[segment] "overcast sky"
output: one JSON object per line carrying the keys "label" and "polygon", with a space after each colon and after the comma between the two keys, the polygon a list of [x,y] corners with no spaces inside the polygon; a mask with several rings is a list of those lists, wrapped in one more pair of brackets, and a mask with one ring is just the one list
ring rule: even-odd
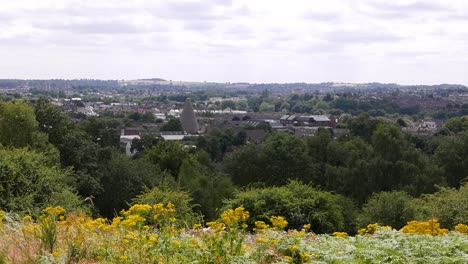
{"label": "overcast sky", "polygon": [[208,0],[199,1],[171,0],[160,1],[138,0],[0,0],[0,78],[67,78],[129,79],[158,77],[170,80],[268,83],[273,82],[387,82],[406,84],[458,83],[468,85],[468,0],[417,1],[337,0]]}

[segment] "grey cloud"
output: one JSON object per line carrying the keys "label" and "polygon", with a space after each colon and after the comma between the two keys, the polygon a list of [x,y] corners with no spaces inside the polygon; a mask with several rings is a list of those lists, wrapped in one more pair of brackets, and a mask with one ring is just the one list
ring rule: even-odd
{"label": "grey cloud", "polygon": [[10,13],[6,13],[0,12],[0,21],[3,23],[9,22],[15,19],[15,16],[14,15]]}
{"label": "grey cloud", "polygon": [[225,19],[222,15],[215,14],[213,11],[213,5],[208,2],[193,2],[173,1],[168,2],[163,4],[163,5],[153,9],[155,16],[173,19],[190,20],[210,20]]}
{"label": "grey cloud", "polygon": [[440,4],[428,2],[424,2],[420,1],[411,3],[399,4],[392,2],[375,1],[371,1],[364,5],[371,8],[371,11],[367,11],[359,10],[365,15],[377,18],[384,19],[399,19],[416,18],[420,18],[421,14],[439,13],[448,12],[452,10],[446,6]]}
{"label": "grey cloud", "polygon": [[215,23],[205,20],[190,20],[184,22],[184,28],[188,30],[198,31],[201,32],[210,30],[215,27]]}
{"label": "grey cloud", "polygon": [[230,26],[223,31],[222,34],[228,37],[234,37],[232,38],[242,39],[251,38],[254,36],[253,32],[251,28],[244,25],[233,25],[231,26]]}
{"label": "grey cloud", "polygon": [[253,16],[253,13],[251,9],[244,5],[244,6],[239,7],[235,9],[231,12],[231,15],[238,16],[245,16],[249,17]]}
{"label": "grey cloud", "polygon": [[[153,16],[161,18],[174,20],[182,22],[184,29],[202,32],[209,31],[216,27],[220,22],[226,21],[241,16],[251,16],[251,11],[247,6],[233,7],[232,5],[233,1],[221,0],[212,0],[210,1],[189,2],[181,1],[173,1],[167,2],[153,8],[152,13]],[[218,9],[215,7],[222,7],[222,9]]]}
{"label": "grey cloud", "polygon": [[111,18],[116,16],[121,15],[132,13],[141,13],[147,10],[142,7],[117,7],[119,6],[111,7],[99,7],[77,6],[70,6],[62,9],[50,10],[44,10],[44,12],[47,12],[53,15],[66,15],[71,16],[92,17]]}
{"label": "grey cloud", "polygon": [[370,2],[370,5],[379,10],[385,11],[396,12],[438,12],[450,10],[445,6],[434,3],[420,1],[411,3],[403,4],[399,4],[387,2],[380,1]]}
{"label": "grey cloud", "polygon": [[404,38],[390,32],[386,31],[380,31],[377,29],[373,30],[337,30],[324,33],[322,36],[324,40],[331,42],[346,44],[351,43],[365,43],[363,44],[393,42],[403,40]]}
{"label": "grey cloud", "polygon": [[144,32],[139,28],[133,25],[128,24],[120,22],[101,22],[97,23],[79,24],[74,24],[66,26],[62,29],[68,30],[72,32],[84,33],[97,34],[132,34]]}
{"label": "grey cloud", "polygon": [[307,44],[304,46],[297,49],[298,51],[302,53],[313,54],[322,54],[337,53],[342,51],[344,47],[344,46],[339,44],[326,42],[317,42],[319,43],[315,43]]}
{"label": "grey cloud", "polygon": [[446,14],[448,15],[441,16],[440,19],[443,20],[461,21],[460,22],[462,21],[464,22],[467,21],[468,23],[468,14]]}
{"label": "grey cloud", "polygon": [[224,42],[210,42],[206,44],[206,46],[209,50],[210,53],[221,54],[221,55],[234,54],[238,54],[251,52],[257,48],[251,45],[242,45],[235,42],[230,42],[226,41]]}
{"label": "grey cloud", "polygon": [[51,22],[38,22],[34,23],[34,26],[39,28],[55,30],[61,30],[69,32],[77,33],[92,34],[133,34],[155,32],[161,31],[165,31],[166,29],[162,27],[152,26],[154,27],[144,27],[121,21],[116,20],[114,21],[89,21],[82,23],[76,23],[78,22],[60,24]]}
{"label": "grey cloud", "polygon": [[234,0],[210,0],[211,3],[215,5],[227,6],[231,6],[233,4]]}
{"label": "grey cloud", "polygon": [[7,46],[5,47],[12,46],[16,47],[20,46],[29,47],[32,45],[38,45],[39,43],[38,41],[30,36],[26,36],[22,35],[24,36],[17,36],[6,38],[0,38],[0,46]]}
{"label": "grey cloud", "polygon": [[385,54],[389,57],[394,57],[411,58],[415,58],[426,57],[431,56],[438,55],[441,53],[434,51],[391,51],[393,52],[388,52]]}
{"label": "grey cloud", "polygon": [[331,13],[312,13],[310,12],[306,14],[305,13],[304,18],[308,20],[319,21],[329,22],[338,20],[340,19],[340,15],[339,14]]}

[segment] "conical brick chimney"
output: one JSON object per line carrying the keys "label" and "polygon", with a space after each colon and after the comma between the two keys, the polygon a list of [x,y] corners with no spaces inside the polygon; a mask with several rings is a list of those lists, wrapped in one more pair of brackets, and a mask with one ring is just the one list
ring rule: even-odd
{"label": "conical brick chimney", "polygon": [[184,130],[189,134],[194,134],[198,133],[199,129],[199,128],[195,114],[190,100],[191,99],[187,99],[184,105],[183,111],[180,115],[180,120]]}

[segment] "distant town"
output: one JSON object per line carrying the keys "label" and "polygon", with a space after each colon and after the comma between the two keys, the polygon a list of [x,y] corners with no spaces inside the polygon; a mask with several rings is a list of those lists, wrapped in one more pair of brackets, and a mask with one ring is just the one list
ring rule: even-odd
{"label": "distant town", "polygon": [[[390,120],[399,124],[404,132],[420,136],[431,136],[438,132],[449,117],[468,115],[468,90],[466,86],[446,84],[429,86],[425,85],[411,86],[376,83],[357,84],[347,83],[329,83],[311,84],[301,83],[279,84],[222,83],[169,81],[157,78],[137,80],[0,80],[0,95],[6,100],[19,98],[32,101],[44,97],[70,115],[78,122],[87,118],[100,116],[121,118],[122,123],[115,129],[120,135],[121,146],[126,149],[127,155],[132,155],[130,148],[132,140],[150,134],[158,134],[166,140],[177,140],[205,134],[214,129],[245,130],[248,141],[258,143],[262,142],[268,130],[276,130],[304,137],[314,136],[320,127],[330,129],[335,137],[349,132],[344,122],[351,116],[366,113],[372,116]],[[172,119],[181,120],[182,129],[169,129],[163,127]]]}

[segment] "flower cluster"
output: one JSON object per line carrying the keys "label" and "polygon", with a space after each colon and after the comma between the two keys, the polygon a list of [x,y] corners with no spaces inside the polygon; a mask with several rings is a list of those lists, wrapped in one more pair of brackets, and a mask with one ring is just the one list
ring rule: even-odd
{"label": "flower cluster", "polygon": [[407,233],[417,234],[421,234],[440,235],[449,233],[448,229],[440,228],[440,224],[437,219],[432,219],[428,221],[412,221],[407,223],[401,230],[402,232]]}
{"label": "flower cluster", "polygon": [[332,236],[341,237],[348,237],[348,234],[345,232],[334,232],[333,231]]}
{"label": "flower cluster", "polygon": [[59,206],[54,206],[56,207],[46,207],[43,211],[43,215],[46,216],[52,216],[59,217],[59,216],[64,214],[65,213],[65,209],[63,207]]}
{"label": "flower cluster", "polygon": [[281,230],[285,229],[288,224],[287,220],[284,217],[280,216],[271,216],[270,219],[271,222],[273,227],[277,230]]}
{"label": "flower cluster", "polygon": [[375,224],[370,224],[365,228],[359,229],[358,232],[359,235],[371,235],[378,232],[380,228],[381,229],[384,229],[389,230],[393,228],[390,226],[381,226],[377,223],[373,223]]}
{"label": "flower cluster", "polygon": [[463,234],[467,234],[468,236],[468,225],[466,224],[457,224],[454,229],[456,229],[454,230]]}
{"label": "flower cluster", "polygon": [[231,226],[240,224],[242,228],[246,229],[247,225],[245,223],[249,217],[249,212],[244,210],[246,209],[242,206],[241,206],[234,209],[229,209],[225,211],[221,214],[221,219],[224,224],[228,226]]}

